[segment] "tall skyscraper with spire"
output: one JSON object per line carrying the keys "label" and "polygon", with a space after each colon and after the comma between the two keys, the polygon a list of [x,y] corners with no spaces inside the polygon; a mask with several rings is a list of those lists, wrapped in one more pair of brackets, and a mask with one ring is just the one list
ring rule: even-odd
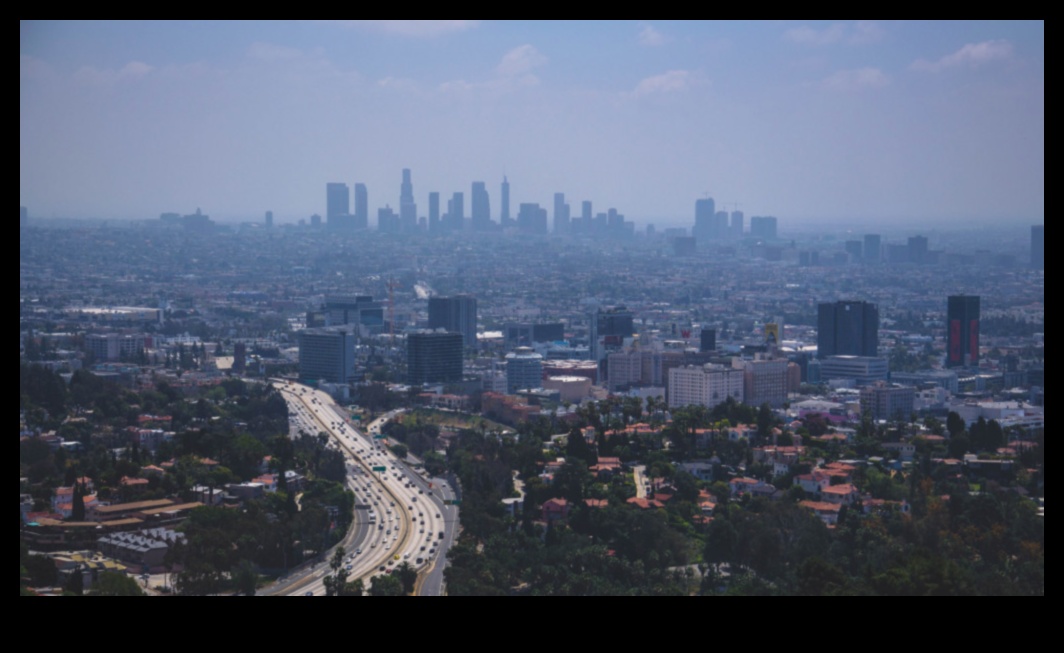
{"label": "tall skyscraper with spire", "polygon": [[400,222],[404,231],[413,231],[416,229],[418,220],[416,204],[414,200],[414,194],[410,169],[403,169],[403,180],[401,188],[400,209]]}
{"label": "tall skyscraper with spire", "polygon": [[501,223],[504,228],[510,225],[511,218],[510,205],[510,185],[506,176],[504,176],[501,193]]}

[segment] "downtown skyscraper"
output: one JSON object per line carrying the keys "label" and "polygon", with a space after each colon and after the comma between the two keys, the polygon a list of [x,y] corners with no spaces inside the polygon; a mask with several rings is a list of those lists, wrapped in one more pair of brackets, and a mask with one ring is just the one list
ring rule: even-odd
{"label": "downtown skyscraper", "polygon": [[504,228],[509,227],[512,220],[510,198],[510,184],[507,177],[505,175],[501,189],[501,212],[500,216],[501,226]]}
{"label": "downtown skyscraper", "polygon": [[490,199],[485,182],[474,182],[472,186],[472,224],[474,231],[491,231],[492,225],[490,206]]}
{"label": "downtown skyscraper", "polygon": [[400,222],[402,230],[407,231],[412,231],[416,230],[418,220],[416,203],[414,199],[414,193],[410,169],[403,169],[403,181],[401,187],[400,210]]}

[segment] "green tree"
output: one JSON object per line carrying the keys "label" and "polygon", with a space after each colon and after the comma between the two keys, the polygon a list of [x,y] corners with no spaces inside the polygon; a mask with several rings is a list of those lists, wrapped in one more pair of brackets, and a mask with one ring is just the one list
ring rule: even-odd
{"label": "green tree", "polygon": [[82,596],[84,593],[84,580],[83,571],[79,568],[72,572],[67,582],[64,587],[64,593],[76,596]]}
{"label": "green tree", "polygon": [[332,574],[326,577],[324,581],[327,596],[343,596],[345,590],[347,585],[348,574],[345,568],[345,560],[346,552],[344,547],[338,547],[334,553],[329,565]]}
{"label": "green tree", "polygon": [[81,484],[75,484],[73,498],[72,516],[71,518],[73,522],[84,522],[86,518],[86,508],[84,498],[85,491]]}
{"label": "green tree", "polygon": [[950,437],[955,438],[960,436],[965,432],[966,428],[964,420],[955,412],[950,412],[947,419],[947,429],[950,433]]}
{"label": "green tree", "polygon": [[418,577],[417,571],[408,564],[410,563],[405,563],[397,569],[397,575],[403,587],[404,593],[408,596],[413,594],[415,590]]}
{"label": "green tree", "polygon": [[125,574],[113,572],[103,572],[99,576],[92,592],[93,596],[108,597],[141,597],[145,595],[142,589],[140,588],[135,579]]}
{"label": "green tree", "polygon": [[256,595],[258,588],[259,576],[253,564],[246,560],[243,560],[232,573],[232,582],[237,593],[248,597],[252,597]]}
{"label": "green tree", "polygon": [[403,585],[399,579],[394,576],[388,575],[374,577],[370,594],[371,597],[401,597],[405,596]]}

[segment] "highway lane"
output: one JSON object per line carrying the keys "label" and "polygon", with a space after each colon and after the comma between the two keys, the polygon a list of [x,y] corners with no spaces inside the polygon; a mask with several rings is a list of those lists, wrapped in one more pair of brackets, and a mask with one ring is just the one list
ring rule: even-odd
{"label": "highway lane", "polygon": [[[307,433],[325,432],[345,454],[355,469],[354,486],[361,503],[371,499],[377,520],[376,531],[371,530],[369,540],[356,545],[363,553],[350,560],[350,580],[361,579],[370,587],[372,578],[384,569],[386,574],[406,561],[419,570],[427,570],[439,552],[440,535],[454,530],[442,504],[425,481],[409,469],[378,441],[371,440],[351,425],[326,395],[306,387],[279,382],[275,385],[295,409],[295,416],[303,428],[312,427]],[[313,579],[291,593],[298,595],[324,595],[324,570],[315,573]],[[372,472],[374,468],[385,468],[385,473]]]}
{"label": "highway lane", "polygon": [[[374,443],[364,438],[348,425],[328,396],[305,387],[279,384],[279,388],[289,400],[295,400],[296,414],[304,426],[313,427],[308,433],[324,432],[332,438],[330,445],[344,452],[350,464],[355,466],[353,477],[360,503],[372,505],[373,523],[368,541],[363,540],[349,555],[349,581],[360,579],[369,584],[370,578],[382,569],[394,568],[396,551],[410,546],[411,517],[405,507],[399,505],[403,498],[385,479],[377,479],[372,470],[373,466],[383,466],[383,454]],[[325,595],[324,580],[328,570],[321,570],[311,583],[292,592],[292,595]],[[393,514],[389,517],[385,510],[392,510]],[[392,503],[397,504],[395,508],[387,507]],[[363,554],[356,554],[360,548]],[[359,515],[368,519],[369,515]]]}

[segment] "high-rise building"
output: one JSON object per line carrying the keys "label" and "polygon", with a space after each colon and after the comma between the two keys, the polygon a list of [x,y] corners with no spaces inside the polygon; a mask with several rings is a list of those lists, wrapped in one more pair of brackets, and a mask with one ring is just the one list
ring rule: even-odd
{"label": "high-rise building", "polygon": [[753,238],[764,241],[773,241],[778,239],[778,220],[774,217],[752,217],[750,223],[750,233]]}
{"label": "high-rise building", "polygon": [[701,367],[691,366],[671,369],[668,374],[668,401],[670,408],[676,409],[696,405],[712,409],[725,402],[730,398],[742,404],[745,400],[745,379],[743,370],[717,365],[706,365]]}
{"label": "high-rise building", "polygon": [[504,177],[501,190],[501,203],[502,201],[500,218],[501,224],[504,228],[511,226],[510,193],[510,185],[506,176]]}
{"label": "high-rise building", "polygon": [[789,361],[785,359],[777,360],[747,361],[744,365],[744,383],[745,403],[758,407],[767,404],[774,408],[779,408],[787,401],[789,384]]}
{"label": "high-rise building", "polygon": [[582,204],[582,209],[581,218],[585,229],[589,227],[593,218],[593,205],[591,201],[584,201]]}
{"label": "high-rise building", "polygon": [[315,214],[310,217],[310,226],[315,229],[321,228],[322,224],[322,218],[319,214]]}
{"label": "high-rise building", "polygon": [[556,193],[554,197],[554,233],[561,234],[570,232],[570,206],[566,203],[564,193]]}
{"label": "high-rise building", "polygon": [[860,399],[862,414],[868,414],[875,420],[895,420],[908,422],[914,412],[916,393],[915,388],[889,384],[881,382],[866,387],[861,390]]}
{"label": "high-rise building", "polygon": [[847,241],[845,244],[845,249],[850,258],[850,262],[855,263],[863,260],[864,248],[863,242],[859,241]]}
{"label": "high-rise building", "polygon": [[534,390],[542,387],[543,379],[543,357],[530,348],[522,347],[507,355],[507,376],[508,394],[512,395],[523,390]]}
{"label": "high-rise building", "polygon": [[321,382],[335,384],[349,384],[354,371],[354,352],[356,340],[351,329],[346,327],[319,329],[308,329],[298,333],[300,380],[311,385]]}
{"label": "high-rise building", "polygon": [[459,192],[453,194],[452,198],[448,203],[447,219],[445,220],[448,230],[453,231],[463,231],[465,228],[464,194]]}
{"label": "high-rise building", "polygon": [[981,299],[975,296],[950,296],[948,300],[947,351],[947,367],[978,367],[980,359],[979,347],[980,337]]}
{"label": "high-rise building", "polygon": [[702,242],[706,242],[718,238],[720,234],[716,232],[715,228],[716,216],[716,208],[715,201],[711,198],[696,200],[695,213],[695,225],[693,231],[693,235]]}
{"label": "high-rise building", "polygon": [[664,387],[663,371],[664,353],[656,351],[635,349],[608,354],[607,367],[608,388],[611,392],[626,391],[638,387]]}
{"label": "high-rise building", "polygon": [[546,209],[542,209],[539,204],[529,203],[525,203],[520,205],[517,221],[518,229],[523,232],[531,234],[546,235],[548,232],[548,221]]}
{"label": "high-rise building", "polygon": [[624,306],[615,308],[601,309],[591,316],[589,330],[590,347],[593,360],[599,363],[605,360],[609,352],[618,351],[623,347],[625,339],[635,336],[634,314]]}
{"label": "high-rise building", "polygon": [[92,355],[96,362],[132,361],[136,357],[143,353],[147,342],[144,335],[103,334],[91,334],[84,337],[86,352]]}
{"label": "high-rise building", "polygon": [[29,218],[28,211],[27,207],[20,207],[20,229],[27,227]]}
{"label": "high-rise building", "polygon": [[864,239],[864,244],[863,259],[866,264],[877,264],[882,262],[882,238],[878,235],[866,235]]}
{"label": "high-rise building", "polygon": [[819,363],[819,374],[823,382],[838,381],[849,381],[860,387],[888,380],[889,374],[889,361],[885,358],[841,355],[824,358],[822,357]]}
{"label": "high-rise building", "polygon": [[397,233],[401,230],[400,227],[401,222],[394,210],[389,207],[386,207],[378,210],[378,231],[385,233]]}
{"label": "high-rise building", "polygon": [[234,345],[234,355],[233,372],[239,376],[243,376],[246,372],[247,364],[247,348],[246,344],[242,342],[239,342]]}
{"label": "high-rise building", "polygon": [[471,197],[472,205],[472,223],[474,231],[486,231],[490,230],[492,224],[490,208],[490,200],[485,182],[474,182],[472,186],[472,193]]}
{"label": "high-rise building", "polygon": [[463,377],[463,342],[461,334],[437,331],[414,333],[407,336],[407,380],[410,385],[419,386],[430,383],[451,383],[460,382]]}
{"label": "high-rise building", "polygon": [[731,237],[738,239],[744,237],[745,227],[745,216],[743,212],[739,211],[733,211],[731,215]]}
{"label": "high-rise building", "polygon": [[717,349],[717,333],[715,329],[707,329],[703,328],[701,332],[700,341],[700,352],[704,353],[715,352]]}
{"label": "high-rise building", "polygon": [[403,169],[402,174],[403,180],[401,186],[400,211],[400,216],[401,230],[409,232],[416,230],[418,221],[417,208],[414,198],[414,193],[410,169]]}
{"label": "high-rise building", "polygon": [[339,225],[337,219],[350,215],[350,195],[348,185],[340,183],[329,183],[327,186],[327,202],[326,219],[328,226],[335,227]]}
{"label": "high-rise building", "polygon": [[442,228],[440,209],[440,193],[436,192],[429,193],[429,229],[433,232],[437,232]]}
{"label": "high-rise building", "polygon": [[925,237],[917,236],[908,239],[908,254],[909,262],[919,265],[924,265],[927,261],[929,249],[929,240]]}
{"label": "high-rise building", "polygon": [[429,299],[429,329],[442,331],[462,334],[465,347],[472,349],[477,348],[477,300],[470,296],[457,296],[453,297],[437,297]]}
{"label": "high-rise building", "polygon": [[1036,226],[1032,227],[1032,235],[1031,239],[1032,245],[1032,267],[1037,270],[1044,270],[1044,225],[1042,226]]}
{"label": "high-rise building", "polygon": [[274,225],[274,215],[272,211],[267,211],[265,214],[265,228],[272,228]]}
{"label": "high-rise building", "polygon": [[369,228],[369,224],[368,191],[366,185],[361,183],[356,183],[354,187],[354,225],[356,229],[364,230]]}
{"label": "high-rise building", "polygon": [[874,357],[878,355],[879,335],[879,311],[876,305],[864,302],[843,302],[819,304],[818,356],[823,359],[834,356],[853,356]]}

